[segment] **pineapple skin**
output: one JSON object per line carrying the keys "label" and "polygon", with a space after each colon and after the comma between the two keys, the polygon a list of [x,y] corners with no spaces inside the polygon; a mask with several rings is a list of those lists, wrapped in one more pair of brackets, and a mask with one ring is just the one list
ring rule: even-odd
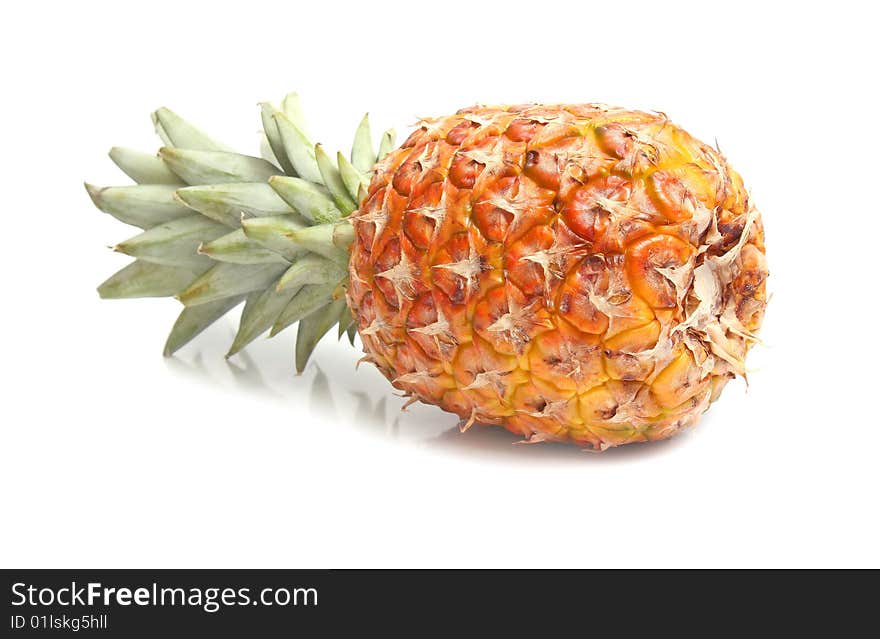
{"label": "pineapple skin", "polygon": [[530,441],[565,441],[599,450],[627,443],[664,439],[694,424],[732,377],[745,374],[744,361],[765,313],[767,274],[762,223],[739,176],[719,153],[670,122],[665,115],[590,104],[564,105],[476,106],[446,117],[422,120],[407,141],[380,162],[352,220],[355,230],[347,295],[367,357],[395,386],[413,398],[458,414],[465,429],[475,422],[500,425]]}

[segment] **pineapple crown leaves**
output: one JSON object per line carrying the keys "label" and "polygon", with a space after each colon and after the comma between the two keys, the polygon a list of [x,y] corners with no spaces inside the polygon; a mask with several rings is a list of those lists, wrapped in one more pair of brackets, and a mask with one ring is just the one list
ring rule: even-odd
{"label": "pineapple crown leaves", "polygon": [[353,343],[356,326],[343,294],[348,278],[348,248],[353,240],[353,228],[344,218],[354,212],[375,164],[394,147],[394,131],[385,131],[377,154],[374,150],[368,117],[364,116],[355,133],[350,159],[338,152],[334,157],[309,139],[298,94],[290,93],[278,108],[268,103],[260,104],[263,131],[262,158],[239,154],[210,137],[166,107],[152,113],[154,127],[163,144],[156,156],[115,146],[108,155],[136,184],[100,188],[86,183],[86,190],[97,208],[143,231],[112,248],[136,259],[97,287],[102,298],[176,297],[184,306],[168,337],[164,352],[169,357],[212,323],[244,302],[238,330],[227,356],[234,355],[266,331],[272,335],[298,323],[295,360],[300,373],[321,337],[337,324],[340,339],[345,333]]}

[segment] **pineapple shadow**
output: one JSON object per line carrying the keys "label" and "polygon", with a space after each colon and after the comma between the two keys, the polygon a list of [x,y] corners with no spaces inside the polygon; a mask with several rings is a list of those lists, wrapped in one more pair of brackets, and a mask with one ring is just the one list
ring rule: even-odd
{"label": "pineapple shadow", "polygon": [[[608,449],[602,453],[558,442],[524,443],[521,438],[497,426],[476,423],[463,433],[456,426],[423,443],[429,447],[437,450],[450,451],[470,457],[505,459],[538,463],[568,461],[579,463],[623,463],[663,455],[687,444],[694,433],[685,432],[666,440],[643,443],[635,443]],[[706,418],[701,422],[705,428]]]}
{"label": "pineapple shadow", "polygon": [[210,383],[214,385],[229,384],[249,392],[262,394],[275,398],[283,398],[284,394],[269,383],[257,359],[244,350],[229,359],[217,355],[223,353],[234,337],[234,332],[228,327],[212,327],[203,333],[199,340],[185,347],[173,356],[165,358],[166,367],[178,374],[198,381]]}
{"label": "pineapple shadow", "polygon": [[[245,353],[240,353],[235,361],[224,359],[220,366],[224,367],[235,385],[248,391],[264,393],[276,397],[282,397],[282,394],[272,389],[266,382],[254,360]],[[166,366],[177,373],[187,376],[200,381],[210,381],[214,375],[214,369],[218,368],[217,364],[208,361],[215,359],[210,354],[207,360],[205,354],[200,350],[195,352],[191,358],[186,359],[176,356],[165,358]]]}
{"label": "pineapple shadow", "polygon": [[327,416],[333,418],[337,418],[336,404],[331,390],[329,378],[316,362],[314,366],[316,371],[311,384],[309,394],[310,401],[313,406],[320,406],[323,413]]}
{"label": "pineapple shadow", "polygon": [[[688,444],[697,433],[685,432],[669,440],[623,446],[596,455],[571,445],[549,442],[522,445],[521,438],[497,426],[475,424],[464,433],[460,431],[457,417],[432,406],[416,404],[404,410],[405,401],[376,370],[362,367],[355,373],[356,351],[329,338],[322,342],[301,377],[292,373],[292,341],[277,338],[254,345],[252,355],[247,348],[228,360],[217,355],[231,342],[232,327],[219,330],[209,329],[198,342],[185,348],[178,355],[166,359],[167,366],[177,373],[218,386],[230,386],[292,404],[299,411],[305,398],[311,412],[352,428],[442,454],[465,458],[526,463],[623,463],[666,454]],[[712,410],[702,418],[699,433],[711,428]],[[295,420],[297,413],[292,411],[290,419]]]}

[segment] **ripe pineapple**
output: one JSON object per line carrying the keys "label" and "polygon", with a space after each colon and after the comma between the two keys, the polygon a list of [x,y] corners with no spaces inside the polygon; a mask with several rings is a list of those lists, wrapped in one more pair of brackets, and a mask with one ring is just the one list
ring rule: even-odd
{"label": "ripe pineapple", "polygon": [[165,145],[155,157],[115,148],[110,156],[139,185],[88,190],[97,207],[146,231],[114,248],[138,259],[98,287],[102,297],[175,296],[185,305],[164,349],[169,355],[226,312],[244,301],[239,331],[228,354],[234,354],[264,332],[276,333],[297,322],[296,366],[301,371],[318,340],[335,325],[352,339],[357,328],[366,356],[395,386],[413,397],[459,415],[464,429],[476,422],[501,425],[529,441],[566,441],[600,450],[625,443],[663,439],[694,423],[731,377],[745,374],[744,359],[763,317],[767,274],[761,220],[738,176],[718,152],[673,125],[665,116],[593,104],[472,107],[446,117],[422,120],[404,144],[393,151],[393,131],[386,132],[376,154],[366,117],[357,130],[350,160],[338,153],[335,161],[306,135],[298,99],[293,93],[278,108],[262,106],[267,159],[236,155],[165,108],[154,113],[154,124]]}

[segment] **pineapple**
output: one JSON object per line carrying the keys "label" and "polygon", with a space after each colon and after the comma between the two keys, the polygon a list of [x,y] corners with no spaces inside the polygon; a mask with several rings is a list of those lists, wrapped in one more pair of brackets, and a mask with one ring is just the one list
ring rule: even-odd
{"label": "pineapple", "polygon": [[137,259],[98,287],[102,297],[175,296],[185,305],[164,347],[168,356],[232,308],[244,303],[239,329],[228,354],[233,355],[265,332],[271,335],[297,323],[296,367],[301,372],[319,339],[334,326],[353,341],[357,330],[368,360],[406,395],[459,415],[463,431],[475,423],[500,425],[532,442],[562,441],[597,450],[628,443],[664,439],[695,423],[731,377],[746,375],[744,360],[760,326],[766,302],[766,266],[761,219],[741,181],[720,153],[671,123],[665,115],[598,105],[475,106],[446,117],[422,120],[401,147],[394,149],[394,132],[386,132],[376,153],[366,116],[357,129],[350,157],[330,155],[307,136],[297,95],[290,94],[279,108],[262,104],[266,159],[235,154],[165,108],[153,114],[154,125],[164,144],[157,157],[117,148],[109,155],[138,185],[87,189],[98,208],[144,231],[114,248]]}

